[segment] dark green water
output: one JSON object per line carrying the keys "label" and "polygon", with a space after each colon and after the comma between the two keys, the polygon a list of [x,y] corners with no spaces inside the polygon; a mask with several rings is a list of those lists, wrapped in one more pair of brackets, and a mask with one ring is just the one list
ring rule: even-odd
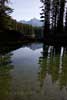
{"label": "dark green water", "polygon": [[42,44],[38,44],[32,43],[34,44],[26,45],[25,46],[10,52],[6,54],[0,54],[0,100],[67,100],[67,52],[66,48],[60,47],[46,46]]}

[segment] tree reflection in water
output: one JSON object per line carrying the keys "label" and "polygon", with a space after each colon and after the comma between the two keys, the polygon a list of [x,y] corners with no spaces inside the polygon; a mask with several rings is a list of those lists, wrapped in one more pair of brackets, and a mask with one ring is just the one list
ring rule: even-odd
{"label": "tree reflection in water", "polygon": [[10,99],[11,100],[11,98],[9,98],[11,94],[11,77],[10,72],[13,68],[12,64],[11,63],[11,55],[13,54],[9,53],[5,55],[3,56],[4,55],[0,55],[0,100],[6,100]]}
{"label": "tree reflection in water", "polygon": [[40,70],[38,74],[38,77],[40,82],[40,86],[43,87],[45,78],[46,78],[48,74],[49,76],[50,74],[51,78],[53,84],[56,83],[60,86],[60,90],[61,89],[67,86],[67,53],[66,48],[62,47],[58,47],[48,46],[48,47],[44,45],[43,46],[43,50],[42,57],[39,58]]}

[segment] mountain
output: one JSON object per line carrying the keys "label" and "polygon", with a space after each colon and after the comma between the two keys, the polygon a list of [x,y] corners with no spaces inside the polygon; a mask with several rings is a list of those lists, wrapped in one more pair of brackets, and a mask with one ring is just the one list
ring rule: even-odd
{"label": "mountain", "polygon": [[37,26],[38,27],[43,25],[43,23],[39,20],[35,18],[32,19],[28,21],[22,20],[19,22],[26,24],[32,25],[33,26]]}
{"label": "mountain", "polygon": [[33,50],[41,49],[43,46],[43,44],[41,44],[35,43],[37,44],[34,43],[29,46],[28,47]]}

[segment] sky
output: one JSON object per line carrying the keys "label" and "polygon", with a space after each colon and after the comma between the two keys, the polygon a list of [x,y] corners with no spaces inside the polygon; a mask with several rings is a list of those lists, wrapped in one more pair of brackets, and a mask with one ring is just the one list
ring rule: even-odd
{"label": "sky", "polygon": [[41,8],[40,10],[41,4],[40,0],[10,0],[10,6],[13,10],[14,8],[12,15],[11,13],[12,18],[16,19],[17,21],[24,20],[28,21],[29,20],[33,18],[41,19],[40,18],[40,14]]}

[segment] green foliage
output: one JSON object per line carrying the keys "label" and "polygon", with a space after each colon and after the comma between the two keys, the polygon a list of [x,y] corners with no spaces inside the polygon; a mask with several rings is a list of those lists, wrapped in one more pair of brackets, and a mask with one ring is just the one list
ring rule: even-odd
{"label": "green foliage", "polygon": [[34,27],[31,25],[21,23],[16,21],[17,20],[11,19],[10,18],[9,26],[9,30],[15,30],[19,32],[24,35],[31,36],[34,34],[36,38],[37,37],[41,37],[42,33],[42,27]]}
{"label": "green foliage", "polygon": [[[64,31],[64,26],[65,28],[66,27],[67,19],[67,15],[66,6],[65,6],[67,2],[67,1],[63,0],[41,0],[41,1],[43,5],[41,8],[42,9],[41,18],[43,22],[44,20],[44,33],[47,34],[47,33],[50,34],[48,33],[52,34],[56,34],[54,33],[58,34],[61,33],[59,34],[63,34],[65,30]],[[65,18],[65,27],[64,25],[64,17]]]}
{"label": "green foliage", "polygon": [[11,8],[7,6],[8,0],[0,0],[0,32],[2,30],[3,31],[7,29],[9,29],[9,25],[10,17],[8,14],[12,12],[12,9]]}
{"label": "green foliage", "polygon": [[[7,39],[6,40],[10,40],[8,38],[13,38],[8,36],[8,32],[9,32],[9,34],[11,34],[11,32],[13,32],[13,31],[19,34],[20,37],[20,32],[23,37],[24,34],[25,36],[35,36],[35,37],[40,37],[41,36],[41,28],[38,27],[34,27],[32,25],[22,24],[22,23],[18,22],[15,20],[11,18],[10,14],[12,12],[12,9],[8,6],[9,1],[8,0],[0,0],[0,37],[2,37],[0,38],[1,41],[1,38],[4,38],[4,39],[2,39],[3,41],[7,37]],[[8,31],[11,31],[11,32]],[[3,36],[4,35],[4,37]],[[5,36],[7,36],[5,37]],[[12,31],[11,30],[12,30]],[[3,34],[2,33],[3,33]]]}
{"label": "green foliage", "polygon": [[11,63],[11,55],[13,54],[8,53],[10,54],[3,55],[5,56],[1,55],[0,56],[0,100],[8,100],[8,99],[11,94],[10,95],[11,91],[11,82],[12,76],[11,78],[10,72],[13,68],[12,64]]}

